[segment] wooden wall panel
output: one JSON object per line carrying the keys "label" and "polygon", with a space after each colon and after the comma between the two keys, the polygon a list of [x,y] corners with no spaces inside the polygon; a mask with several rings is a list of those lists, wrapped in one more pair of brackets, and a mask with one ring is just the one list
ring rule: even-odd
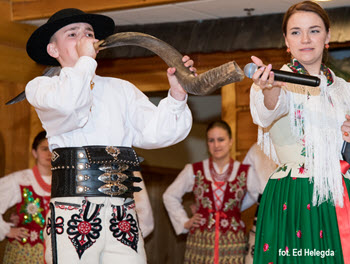
{"label": "wooden wall panel", "polygon": [[0,80],[24,84],[31,80],[35,76],[40,74],[44,66],[40,66],[32,61],[26,53],[26,43],[31,34],[36,28],[36,26],[11,22],[11,1],[0,1],[0,76]]}
{"label": "wooden wall panel", "polygon": [[0,171],[2,175],[21,169],[26,168],[28,165],[27,147],[28,143],[30,125],[29,121],[30,117],[29,105],[26,101],[13,105],[6,106],[5,102],[19,93],[24,89],[24,86],[19,84],[0,81],[0,115],[1,119],[0,128],[0,134],[4,152],[1,152],[1,160],[4,159],[5,169]]}
{"label": "wooden wall panel", "polygon": [[0,1],[0,42],[8,45],[12,47],[21,48],[25,50],[26,43],[31,34],[37,27],[33,25],[12,22],[11,9],[11,1]]}
{"label": "wooden wall panel", "polygon": [[[5,106],[5,102],[19,93],[24,89],[24,86],[17,83],[0,81],[0,160],[0,178],[12,172],[28,168],[28,144],[30,124],[29,121],[29,105],[27,102],[23,102],[9,106]],[[0,241],[0,261],[1,263],[5,245],[7,240]],[[4,220],[8,221],[10,214],[15,211],[12,207],[4,216]]]}
{"label": "wooden wall panel", "polygon": [[233,139],[234,139],[232,146],[231,152],[231,156],[235,159],[236,159],[236,151],[237,149],[236,144],[236,140],[235,140],[237,132],[236,127],[237,129],[236,123],[237,125],[236,104],[236,92],[235,85],[237,84],[230,84],[223,87],[222,87],[221,91],[222,105],[222,109],[221,118],[230,125],[231,130]]}
{"label": "wooden wall panel", "polygon": [[[146,238],[145,243],[146,252],[148,260],[147,262],[153,264],[182,264],[184,256],[186,239],[186,235],[182,235],[178,236],[176,235],[163,203],[162,196],[166,189],[175,179],[180,171],[175,169],[157,168],[143,166],[142,174],[147,188],[153,212],[155,224],[154,231]],[[189,216],[190,214],[189,206],[194,202],[193,196],[190,194],[183,196],[183,204]]]}
{"label": "wooden wall panel", "polygon": [[40,120],[34,108],[35,107],[30,106],[30,129],[28,141],[28,153],[29,167],[33,167],[35,164],[35,160],[31,152],[32,146],[33,141],[36,135],[43,130]]}
{"label": "wooden wall panel", "polygon": [[12,82],[25,84],[35,77],[42,74],[44,67],[37,64],[32,61],[27,54],[24,48],[24,49],[12,47],[14,46],[2,45],[0,42],[0,80],[4,81],[8,81]]}
{"label": "wooden wall panel", "polygon": [[238,83],[236,83],[236,106],[237,108],[242,107],[249,107],[249,99],[250,87],[252,84],[252,80],[248,78],[245,78],[244,80]]}
{"label": "wooden wall panel", "polygon": [[103,11],[145,7],[155,5],[168,4],[186,1],[190,0],[117,0],[119,1],[111,0],[104,0],[100,1],[88,0],[80,1],[82,0],[73,0],[69,1],[63,0],[58,0],[54,1],[48,0],[38,0],[34,1],[26,0],[12,0],[12,15],[13,19],[18,21],[23,20],[36,19],[40,19],[45,18],[51,16],[55,12],[63,8],[72,8],[70,7],[78,8],[85,11],[85,12],[96,13]]}
{"label": "wooden wall panel", "polygon": [[132,83],[141,90],[145,92],[167,91],[169,88],[169,86],[166,74],[167,66],[159,57],[151,57],[147,58],[127,59],[105,60],[100,60],[96,73],[102,76],[106,76],[118,78],[126,80]]}
{"label": "wooden wall panel", "polygon": [[249,149],[253,142],[254,143],[257,139],[257,125],[253,124],[251,115],[249,109],[246,111],[238,111],[237,114],[237,135],[236,139],[237,145],[237,152],[242,151]]}

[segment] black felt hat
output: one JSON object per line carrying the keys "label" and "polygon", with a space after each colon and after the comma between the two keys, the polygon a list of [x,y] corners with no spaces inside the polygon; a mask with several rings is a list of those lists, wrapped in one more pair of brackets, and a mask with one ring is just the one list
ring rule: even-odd
{"label": "black felt hat", "polygon": [[33,32],[27,43],[26,49],[29,56],[35,61],[41,64],[55,66],[59,65],[58,61],[47,53],[47,46],[53,34],[63,27],[73,23],[88,23],[94,28],[95,38],[101,40],[114,33],[115,26],[114,22],[110,17],[102,15],[94,14],[89,14],[82,11],[78,9],[72,8],[67,9],[63,9],[57,12],[50,17],[48,21]]}

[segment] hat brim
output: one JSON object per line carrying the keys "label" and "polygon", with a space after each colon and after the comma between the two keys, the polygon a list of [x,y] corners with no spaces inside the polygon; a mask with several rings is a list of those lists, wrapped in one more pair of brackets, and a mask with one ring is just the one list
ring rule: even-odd
{"label": "hat brim", "polygon": [[61,19],[53,22],[44,24],[33,32],[27,43],[26,48],[28,55],[36,62],[44,65],[55,66],[59,65],[58,61],[47,53],[47,46],[53,34],[63,27],[70,24],[75,23],[86,23],[90,24],[93,28],[95,34],[95,38],[101,40],[114,33],[115,26],[114,22],[110,17],[102,15],[94,14],[81,14]]}

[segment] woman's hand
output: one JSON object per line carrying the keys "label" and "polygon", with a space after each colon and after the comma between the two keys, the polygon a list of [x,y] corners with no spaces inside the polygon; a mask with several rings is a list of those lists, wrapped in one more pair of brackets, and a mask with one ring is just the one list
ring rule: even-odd
{"label": "woman's hand", "polygon": [[262,89],[270,89],[273,87],[279,87],[279,88],[284,84],[283,82],[275,81],[274,78],[274,74],[272,70],[272,66],[270,63],[268,66],[264,65],[262,61],[258,57],[254,56],[250,57],[254,63],[259,67],[257,71],[253,75],[252,79],[256,85],[260,87]]}
{"label": "woman's hand", "polygon": [[193,215],[192,218],[189,219],[184,225],[185,228],[189,230],[190,229],[193,227],[200,227],[200,223],[202,216],[202,215],[197,213]]}
{"label": "woman's hand", "polygon": [[350,143],[350,115],[346,115],[345,117],[346,119],[341,127],[341,131],[343,136],[343,140]]}
{"label": "woman's hand", "polygon": [[[168,80],[170,85],[170,92],[171,96],[177,100],[182,101],[185,99],[187,93],[183,88],[178,81],[176,75],[175,77],[176,68],[172,67],[173,68],[168,68],[167,73]],[[187,68],[196,75],[196,68],[193,67],[194,63],[194,61],[190,59],[191,58],[185,55],[182,59],[182,61]]]}
{"label": "woman's hand", "polygon": [[252,78],[254,82],[254,84],[258,86],[262,89],[264,96],[264,104],[267,109],[272,110],[274,109],[278,101],[279,96],[280,94],[281,88],[284,84],[283,82],[275,81],[274,78],[274,74],[272,70],[271,72],[272,66],[272,65],[265,66],[261,60],[257,57],[253,56],[251,58],[252,60],[256,65],[260,67],[254,74]]}
{"label": "woman's hand", "polygon": [[27,229],[23,227],[11,227],[10,232],[6,235],[8,238],[12,238],[17,240],[20,241],[23,239],[21,238],[28,238],[29,236],[29,234],[28,229]]}

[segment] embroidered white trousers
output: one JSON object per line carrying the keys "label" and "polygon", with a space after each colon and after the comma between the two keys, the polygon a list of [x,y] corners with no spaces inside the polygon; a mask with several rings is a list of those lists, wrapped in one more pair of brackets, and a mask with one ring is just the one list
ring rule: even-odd
{"label": "embroidered white trousers", "polygon": [[93,197],[63,197],[51,199],[50,206],[50,211],[48,215],[46,228],[44,233],[45,239],[45,259],[47,264],[64,264],[68,263],[73,264],[77,263],[92,264],[128,263],[139,264],[146,264],[146,256],[144,248],[144,242],[142,237],[134,208],[135,204],[133,200],[129,198]]}

